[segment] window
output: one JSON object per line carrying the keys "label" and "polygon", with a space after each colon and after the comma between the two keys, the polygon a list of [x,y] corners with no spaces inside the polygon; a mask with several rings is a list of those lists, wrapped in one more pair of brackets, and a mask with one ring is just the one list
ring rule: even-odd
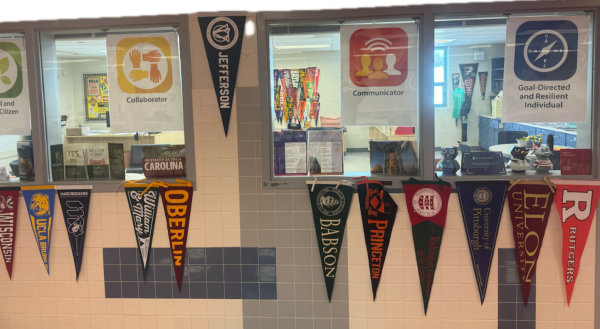
{"label": "window", "polygon": [[446,91],[447,87],[447,52],[445,47],[435,47],[434,58],[434,105],[437,107],[447,107],[447,100],[448,96]]}

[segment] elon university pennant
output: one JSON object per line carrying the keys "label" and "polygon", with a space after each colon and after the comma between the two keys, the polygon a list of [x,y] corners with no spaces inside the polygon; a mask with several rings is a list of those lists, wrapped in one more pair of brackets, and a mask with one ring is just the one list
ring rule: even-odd
{"label": "elon university pennant", "polygon": [[555,203],[561,220],[563,238],[562,255],[563,271],[566,288],[567,303],[569,306],[580,265],[581,259],[587,240],[598,202],[600,198],[600,181],[567,180],[557,179],[553,179],[550,181],[556,185]]}
{"label": "elon university pennant", "polygon": [[62,210],[75,264],[76,274],[76,279],[78,279],[82,262],[84,247],[85,236],[87,229],[87,225],[90,201],[92,186],[56,186],[55,188],[57,191]]}
{"label": "elon university pennant", "polygon": [[506,196],[509,181],[460,181],[455,183],[457,188],[459,201],[462,213],[466,236],[469,247],[474,273],[479,291],[481,304],[484,302],[492,262],[501,218]]}
{"label": "elon university pennant", "polygon": [[238,71],[245,26],[246,16],[223,16],[219,17],[198,17],[198,20],[204,44],[218,104],[220,111],[225,134],[227,136],[231,114]]}
{"label": "elon university pennant", "polygon": [[408,211],[412,227],[413,238],[424,306],[424,312],[426,314],[434,280],[435,271],[439,257],[441,242],[446,220],[448,202],[451,191],[451,184],[443,181],[419,181],[414,179],[402,182],[405,194]]}
{"label": "elon university pennant", "polygon": [[28,212],[31,225],[43,262],[48,274],[49,274],[49,261],[51,241],[51,231],[53,222],[55,195],[55,191],[54,186],[23,186],[21,189]]}
{"label": "elon university pennant", "polygon": [[372,286],[373,300],[375,300],[378,287],[383,271],[384,264],[391,238],[394,224],[398,207],[388,192],[384,190],[383,184],[379,181],[366,179],[357,183],[358,196],[366,245],[368,254],[370,274]]}
{"label": "elon university pennant", "polygon": [[524,303],[527,304],[532,282],[546,229],[551,208],[555,192],[553,184],[547,183],[543,181],[534,181],[520,180],[516,182],[512,182],[508,190],[508,200],[510,213],[513,229],[518,270],[523,292]]}
{"label": "elon university pennant", "polygon": [[319,182],[307,181],[316,234],[326,287],[329,301],[331,300],[342,243],[353,192],[352,184],[348,181],[334,182]]}
{"label": "elon university pennant", "polygon": [[20,188],[18,187],[8,187],[4,188],[0,188],[0,246],[2,251],[2,255],[8,272],[9,278],[12,278],[12,267],[15,257],[15,247],[17,223],[17,216],[19,192]]}

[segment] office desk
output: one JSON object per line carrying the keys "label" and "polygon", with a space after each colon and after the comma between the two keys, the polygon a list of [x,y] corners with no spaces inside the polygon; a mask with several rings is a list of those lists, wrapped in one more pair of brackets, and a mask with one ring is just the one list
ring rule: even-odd
{"label": "office desk", "polygon": [[184,132],[161,132],[163,133],[149,134],[144,133],[139,135],[139,141],[135,141],[135,134],[102,134],[79,136],[65,136],[64,140],[64,144],[76,144],[99,143],[122,143],[125,151],[131,151],[131,145],[138,144],[160,144],[181,145],[185,144]]}

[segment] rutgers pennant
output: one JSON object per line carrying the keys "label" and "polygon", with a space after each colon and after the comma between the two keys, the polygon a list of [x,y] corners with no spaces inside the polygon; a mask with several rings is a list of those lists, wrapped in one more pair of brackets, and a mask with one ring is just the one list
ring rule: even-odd
{"label": "rutgers pennant", "polygon": [[2,251],[2,255],[10,278],[12,278],[12,268],[15,256],[15,247],[17,223],[17,216],[19,191],[20,187],[9,187],[5,188],[0,188],[0,246]]}
{"label": "rutgers pennant", "polygon": [[556,185],[555,202],[561,221],[563,236],[562,256],[563,270],[566,288],[567,304],[569,305],[578,273],[581,259],[587,240],[596,209],[600,196],[600,181],[587,181],[554,179],[550,181]]}

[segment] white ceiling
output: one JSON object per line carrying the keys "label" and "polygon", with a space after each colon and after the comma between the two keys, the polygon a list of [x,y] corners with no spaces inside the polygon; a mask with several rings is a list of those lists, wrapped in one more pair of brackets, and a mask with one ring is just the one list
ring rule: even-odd
{"label": "white ceiling", "polygon": [[94,57],[94,58],[101,57],[106,57],[106,42],[105,38],[88,38],[84,39],[57,39],[55,42],[57,57],[75,59],[82,59]]}

